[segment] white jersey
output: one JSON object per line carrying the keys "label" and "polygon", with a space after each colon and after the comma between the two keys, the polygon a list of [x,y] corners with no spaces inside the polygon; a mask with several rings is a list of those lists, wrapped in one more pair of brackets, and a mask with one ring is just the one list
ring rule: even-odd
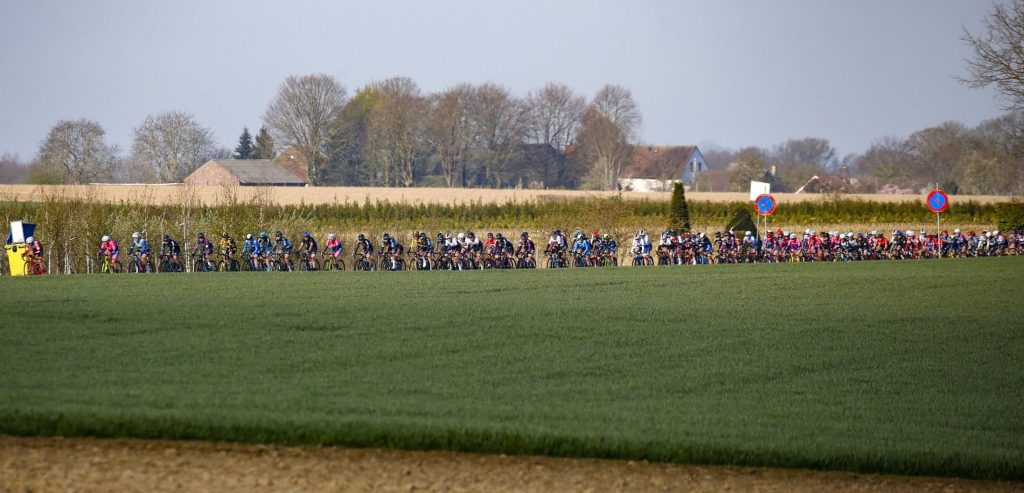
{"label": "white jersey", "polygon": [[566,241],[564,235],[552,235],[549,239],[549,244],[555,244],[560,248],[566,246]]}

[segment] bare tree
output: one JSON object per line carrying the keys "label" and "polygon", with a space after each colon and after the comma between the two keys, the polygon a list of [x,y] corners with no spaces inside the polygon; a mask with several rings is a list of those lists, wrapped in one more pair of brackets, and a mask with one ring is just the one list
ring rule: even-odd
{"label": "bare tree", "polygon": [[748,147],[739,151],[737,164],[730,173],[730,183],[734,191],[744,191],[751,181],[758,180],[763,180],[766,166],[766,159],[765,152],[759,148],[755,147]]}
{"label": "bare tree", "polygon": [[578,138],[578,147],[572,159],[591,164],[591,174],[599,180],[601,187],[607,190],[617,190],[619,177],[623,168],[630,158],[633,150],[628,134],[598,109],[595,105],[591,105],[584,114],[582,118],[582,125]]}
{"label": "bare tree", "polygon": [[53,127],[41,145],[39,152],[39,162],[42,167],[59,173],[65,183],[79,184],[109,178],[118,150],[117,146],[107,145],[104,141],[105,131],[98,122],[82,119],[73,121],[61,120]]}
{"label": "bare tree", "polygon": [[470,110],[473,132],[472,147],[474,160],[478,163],[483,183],[501,188],[505,184],[504,180],[506,168],[517,154],[526,132],[526,112],[523,104],[505,88],[495,84],[488,83],[476,87]]}
{"label": "bare tree", "polygon": [[460,84],[431,97],[426,129],[426,136],[440,167],[447,187],[464,186],[465,177],[463,172],[471,143],[472,131],[469,109],[474,92],[472,85]]}
{"label": "bare tree", "polygon": [[414,185],[416,164],[422,159],[424,146],[423,129],[428,102],[422,97],[419,87],[410,78],[398,77],[372,84],[379,94],[379,101],[371,109],[368,132],[368,143],[372,149],[369,154],[383,172],[384,184],[389,185],[393,182],[406,187]]}
{"label": "bare tree", "polygon": [[622,86],[607,84],[599,90],[591,104],[595,108],[622,131],[631,142],[635,141],[637,133],[642,122],[642,116],[637,103],[633,98],[630,90]]}
{"label": "bare tree", "polygon": [[965,30],[963,39],[974,51],[973,59],[967,60],[970,77],[962,80],[972,87],[978,88],[994,85],[1006,100],[1006,109],[1024,109],[1024,0],[1013,0],[1007,3],[996,4],[984,22],[985,32],[976,36]]}
{"label": "bare tree", "polygon": [[326,162],[327,146],[331,130],[345,103],[346,89],[331,76],[324,74],[313,74],[299,77],[290,76],[281,85],[277,94],[263,115],[264,122],[269,129],[277,145],[284,146],[295,145],[308,157],[308,174],[312,185],[320,182],[321,166]]}
{"label": "bare tree", "polygon": [[29,171],[28,166],[21,162],[20,158],[17,154],[5,153],[0,156],[0,183],[24,183],[27,177]]}
{"label": "bare tree", "polygon": [[190,113],[173,111],[146,117],[142,124],[136,128],[132,152],[132,160],[139,165],[147,165],[152,168],[157,180],[161,182],[180,182],[214,154],[214,140],[212,131],[199,124]]}
{"label": "bare tree", "polygon": [[575,94],[571,88],[564,84],[549,82],[542,89],[530,91],[525,102],[528,113],[528,134],[529,140],[535,143],[550,145],[560,152],[564,152],[565,146],[574,140],[579,127],[581,117],[586,109],[586,101],[584,97]]}

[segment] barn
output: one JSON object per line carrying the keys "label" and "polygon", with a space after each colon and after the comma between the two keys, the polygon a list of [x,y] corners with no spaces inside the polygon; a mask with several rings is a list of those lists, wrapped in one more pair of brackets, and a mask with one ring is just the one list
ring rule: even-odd
{"label": "barn", "polygon": [[208,161],[184,179],[184,184],[195,185],[230,185],[253,186],[307,186],[308,182],[304,164],[287,161],[283,162],[279,160],[250,160],[220,159]]}

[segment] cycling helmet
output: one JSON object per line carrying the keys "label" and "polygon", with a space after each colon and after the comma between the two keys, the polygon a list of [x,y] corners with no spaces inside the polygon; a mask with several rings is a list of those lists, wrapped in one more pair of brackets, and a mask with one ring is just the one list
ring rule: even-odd
{"label": "cycling helmet", "polygon": [[594,231],[592,234],[592,237],[595,238],[600,238],[599,232],[598,231]]}
{"label": "cycling helmet", "polygon": [[250,233],[251,234],[247,234],[246,237],[247,240],[251,240],[253,239],[253,235]]}
{"label": "cycling helmet", "polygon": [[914,236],[915,234],[913,230],[907,230],[906,233],[907,236]]}
{"label": "cycling helmet", "polygon": [[110,237],[108,235],[104,235],[103,237],[102,235],[101,241],[106,242],[110,240]]}
{"label": "cycling helmet", "polygon": [[384,233],[383,235],[383,239],[388,240],[386,239],[390,239],[390,237],[389,233]]}
{"label": "cycling helmet", "polygon": [[201,239],[205,238],[205,236],[204,232],[199,232],[197,235],[198,238]]}
{"label": "cycling helmet", "polygon": [[361,232],[358,236],[358,238],[361,242],[361,240],[365,240],[365,235],[362,233]]}
{"label": "cycling helmet", "polygon": [[268,239],[268,233],[261,231],[259,234],[260,238],[266,239],[267,237]]}
{"label": "cycling helmet", "polygon": [[224,232],[222,236],[222,238],[227,239],[230,237],[228,233],[226,232]]}
{"label": "cycling helmet", "polygon": [[610,238],[610,235],[606,233],[602,237],[602,239],[607,240],[611,239]]}
{"label": "cycling helmet", "polygon": [[751,231],[745,231],[744,237],[745,236],[751,236]]}
{"label": "cycling helmet", "polygon": [[336,237],[334,233],[329,233],[327,236],[328,240],[333,239]]}
{"label": "cycling helmet", "polygon": [[958,228],[954,230],[955,235],[956,234],[960,234],[961,232],[962,231]]}
{"label": "cycling helmet", "polygon": [[561,235],[561,233],[560,229],[555,229],[553,233],[555,235]]}
{"label": "cycling helmet", "polygon": [[722,233],[720,231],[716,231],[714,234],[715,237],[718,238],[722,236]]}
{"label": "cycling helmet", "polygon": [[275,233],[275,237],[282,237],[283,235],[282,231],[278,230]]}
{"label": "cycling helmet", "polygon": [[702,238],[706,237],[705,236],[705,233],[703,232],[702,232],[698,235]]}
{"label": "cycling helmet", "polygon": [[989,232],[985,232],[984,235],[987,238],[991,238],[992,234]]}
{"label": "cycling helmet", "polygon": [[304,238],[308,238],[310,237],[310,233],[308,232],[304,232],[303,235]]}
{"label": "cycling helmet", "polygon": [[812,234],[811,230],[806,228],[804,233],[809,235]]}
{"label": "cycling helmet", "polygon": [[446,233],[445,235],[445,239],[447,240],[451,240],[453,238],[451,233]]}
{"label": "cycling helmet", "polygon": [[500,233],[497,233],[496,237],[497,239],[501,239],[503,238],[503,234],[499,232]]}
{"label": "cycling helmet", "polygon": [[520,238],[528,238],[528,233],[526,232],[522,232],[520,236]]}
{"label": "cycling helmet", "polygon": [[646,236],[646,231],[642,229],[639,232],[640,235],[642,236]]}
{"label": "cycling helmet", "polygon": [[472,232],[468,232],[467,234],[468,238],[472,239],[475,238],[475,234]]}
{"label": "cycling helmet", "polygon": [[30,244],[34,242],[35,240],[36,239],[32,236],[30,236],[26,238],[26,243]]}
{"label": "cycling helmet", "polygon": [[168,243],[169,243],[171,239],[170,236],[165,234],[164,236],[163,234],[163,242]]}
{"label": "cycling helmet", "polygon": [[999,230],[995,230],[993,233],[993,235],[999,235],[1000,233],[1000,231]]}
{"label": "cycling helmet", "polygon": [[457,236],[458,240],[464,240],[465,238],[465,233],[460,232]]}
{"label": "cycling helmet", "polygon": [[791,233],[789,236],[790,239],[796,239],[796,235],[795,233]]}
{"label": "cycling helmet", "polygon": [[134,239],[138,239],[140,237],[140,233],[139,232],[135,232],[132,234],[132,238]]}
{"label": "cycling helmet", "polygon": [[492,238],[494,237],[494,233],[492,232],[488,232],[486,236],[488,237],[486,238]]}
{"label": "cycling helmet", "polygon": [[770,238],[774,237],[774,233],[772,231],[768,231],[766,235]]}

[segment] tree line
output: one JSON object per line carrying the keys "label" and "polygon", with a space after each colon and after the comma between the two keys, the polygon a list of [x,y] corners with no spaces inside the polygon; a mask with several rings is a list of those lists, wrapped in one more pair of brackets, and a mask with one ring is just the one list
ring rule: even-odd
{"label": "tree line", "polygon": [[86,119],[61,121],[54,125],[40,146],[36,159],[19,177],[16,168],[10,178],[0,165],[0,179],[37,183],[142,182],[179,182],[208,159],[267,159],[286,148],[299,151],[306,160],[311,185],[396,186],[596,188],[615,189],[643,118],[629,88],[607,84],[590,100],[563,84],[551,82],[521,98],[499,84],[460,84],[436,93],[424,93],[411,78],[398,77],[366,84],[349,97],[347,88],[330,75],[314,74],[286,78],[262,115],[262,126],[255,136],[245,127],[233,152],[217,145],[212,131],[198,123],[190,113],[173,111],[149,116],[135,129],[132,147],[127,154],[107,143],[101,123]]}

